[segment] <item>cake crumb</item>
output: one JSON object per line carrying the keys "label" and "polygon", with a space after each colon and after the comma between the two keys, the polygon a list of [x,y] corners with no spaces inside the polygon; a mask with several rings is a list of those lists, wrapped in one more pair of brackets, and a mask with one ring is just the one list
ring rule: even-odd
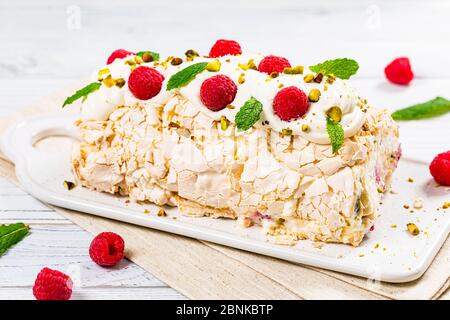
{"label": "cake crumb", "polygon": [[411,183],[415,182],[413,181],[415,180],[411,177],[408,177],[408,180],[407,181]]}
{"label": "cake crumb", "polygon": [[157,214],[157,216],[162,217],[168,216],[167,215],[167,214],[164,209],[160,209]]}
{"label": "cake crumb", "polygon": [[360,253],[359,256],[360,257],[364,257],[366,255],[364,253]]}
{"label": "cake crumb", "polygon": [[253,227],[253,222],[251,218],[247,217],[241,216],[239,218],[238,216],[238,221],[242,227],[247,228],[251,227],[252,225]]}
{"label": "cake crumb", "polygon": [[405,204],[404,203],[403,208],[408,209],[411,207],[407,204]]}
{"label": "cake crumb", "polygon": [[379,247],[379,243],[377,243],[376,245],[375,243],[374,249],[378,249]]}
{"label": "cake crumb", "polygon": [[448,201],[444,202],[443,206],[442,207],[443,209],[447,209],[450,208],[450,202],[446,202]]}
{"label": "cake crumb", "polygon": [[422,209],[423,207],[423,199],[419,197],[420,198],[416,198],[414,201],[414,204],[413,205],[415,209]]}
{"label": "cake crumb", "polygon": [[145,209],[144,212],[144,214],[148,214],[151,212],[147,209]]}
{"label": "cake crumb", "polygon": [[318,249],[322,249],[323,245],[322,243],[314,242],[313,245],[313,247]]}
{"label": "cake crumb", "polygon": [[397,224],[391,224],[391,226],[389,227],[393,228],[397,228]]}

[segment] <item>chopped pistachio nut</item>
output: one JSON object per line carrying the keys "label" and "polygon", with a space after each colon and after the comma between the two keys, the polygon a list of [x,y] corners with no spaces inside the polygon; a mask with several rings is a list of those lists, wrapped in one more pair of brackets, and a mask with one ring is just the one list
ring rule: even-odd
{"label": "chopped pistachio nut", "polygon": [[444,202],[443,206],[442,207],[443,209],[447,209],[450,208],[450,202],[446,202],[448,201]]}
{"label": "chopped pistachio nut", "polygon": [[410,234],[414,236],[417,236],[420,232],[419,228],[413,223],[409,223],[405,226],[407,226],[407,229]]}
{"label": "chopped pistachio nut", "polygon": [[241,73],[238,79],[238,83],[241,84],[243,84],[245,81],[245,74],[243,73]]}
{"label": "chopped pistachio nut", "polygon": [[378,193],[382,193],[385,191],[380,187],[378,187],[377,190]]}
{"label": "chopped pistachio nut", "polygon": [[413,181],[415,180],[411,177],[409,177],[407,181],[411,183],[415,182]]}
{"label": "chopped pistachio nut", "polygon": [[70,181],[64,181],[63,184],[66,189],[70,191],[70,190],[74,189],[76,185],[74,185],[76,184]]}
{"label": "chopped pistachio nut", "polygon": [[178,57],[174,57],[171,61],[171,65],[176,65],[174,66],[182,64],[183,60],[182,59]]}
{"label": "chopped pistachio nut", "polygon": [[251,59],[245,64],[238,64],[240,68],[244,70],[245,71],[249,69],[256,70],[257,70],[257,68],[256,64],[255,64],[253,59]]}
{"label": "chopped pistachio nut", "polygon": [[333,84],[335,80],[335,78],[333,76],[329,75],[328,75],[326,80],[328,84]]}
{"label": "chopped pistachio nut", "polygon": [[216,72],[220,70],[221,66],[221,62],[217,59],[216,59],[212,61],[211,61],[207,64],[206,69],[207,70],[211,72]]}
{"label": "chopped pistachio nut", "polygon": [[168,216],[167,215],[167,214],[164,209],[160,209],[157,214],[157,216],[162,217]]}
{"label": "chopped pistachio nut", "polygon": [[197,51],[190,49],[191,50],[187,50],[185,53],[187,60],[187,61],[191,61],[195,59],[195,58],[199,56],[199,53]]}
{"label": "chopped pistachio nut", "polygon": [[103,78],[102,83],[109,88],[113,86],[114,86],[115,82],[112,77],[113,76],[109,75],[104,79]]}
{"label": "chopped pistachio nut", "polygon": [[319,83],[321,83],[323,79],[323,75],[322,73],[318,73],[314,78],[314,82]]}
{"label": "chopped pistachio nut", "polygon": [[326,115],[334,121],[336,122],[340,122],[342,118],[342,111],[339,107],[335,106],[332,106],[326,113]]}
{"label": "chopped pistachio nut", "polygon": [[149,214],[150,212],[148,209],[144,209],[144,214]]}
{"label": "chopped pistachio nut", "polygon": [[393,228],[397,228],[397,225],[395,224],[391,224],[391,226],[389,227]]}
{"label": "chopped pistachio nut", "polygon": [[288,136],[292,135],[292,129],[288,128],[284,128],[283,130],[282,128],[282,135],[284,136]]}
{"label": "chopped pistachio nut", "polygon": [[142,56],[142,60],[147,63],[150,62],[152,62],[154,60],[153,55],[149,52],[145,52]]}
{"label": "chopped pistachio nut", "polygon": [[328,86],[326,85],[324,85],[323,90],[326,91],[328,90]]}
{"label": "chopped pistachio nut", "polygon": [[304,70],[304,67],[302,66],[296,66],[294,67],[288,68],[284,68],[283,73],[286,74],[303,74]]}
{"label": "chopped pistachio nut", "polygon": [[142,64],[144,62],[142,58],[141,57],[136,55],[134,59],[137,64]]}
{"label": "chopped pistachio nut", "polygon": [[314,79],[314,75],[312,74],[308,74],[304,76],[304,82],[307,83],[311,83]]}
{"label": "chopped pistachio nut", "polygon": [[109,72],[110,74],[110,70],[109,68],[106,68],[99,70],[98,75],[98,80],[101,81],[102,81],[104,75],[108,74]]}
{"label": "chopped pistachio nut", "polygon": [[273,72],[271,73],[270,74],[270,78],[276,78],[280,75],[279,74],[278,72]]}
{"label": "chopped pistachio nut", "polygon": [[126,60],[125,63],[131,66],[135,65],[137,63],[133,60],[129,59],[130,60]]}
{"label": "chopped pistachio nut", "polygon": [[310,102],[315,102],[319,101],[321,94],[320,90],[318,89],[313,89],[309,91],[308,98]]}
{"label": "chopped pistachio nut", "polygon": [[221,128],[223,131],[227,130],[229,124],[229,120],[225,117],[227,116],[221,116],[220,120],[221,126]]}
{"label": "chopped pistachio nut", "polygon": [[306,133],[310,131],[310,129],[309,125],[305,124],[303,124],[301,128],[302,131]]}
{"label": "chopped pistachio nut", "polygon": [[122,88],[125,84],[125,79],[121,78],[117,78],[119,79],[115,79],[114,82],[117,87]]}

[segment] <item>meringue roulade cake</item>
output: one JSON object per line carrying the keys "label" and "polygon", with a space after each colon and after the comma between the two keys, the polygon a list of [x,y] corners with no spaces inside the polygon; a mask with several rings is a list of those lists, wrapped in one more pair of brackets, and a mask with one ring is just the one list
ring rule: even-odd
{"label": "meringue roulade cake", "polygon": [[242,227],[259,226],[271,242],[282,244],[292,244],[301,239],[358,245],[373,225],[382,194],[389,190],[392,174],[400,157],[397,126],[387,111],[370,106],[346,81],[358,68],[358,64],[349,58],[330,60],[308,67],[291,63],[279,56],[244,53],[236,41],[220,40],[214,44],[208,56],[200,56],[195,50],[188,50],[183,57],[160,58],[158,54],[150,51],[134,53],[119,49],[110,56],[107,64],[94,72],[92,82],[67,99],[64,106],[82,97],[81,118],[76,122],[82,141],[74,148],[72,166],[78,184],[90,189],[129,197],[131,201],[148,202],[160,205],[177,206],[182,214],[190,216],[236,219]]}

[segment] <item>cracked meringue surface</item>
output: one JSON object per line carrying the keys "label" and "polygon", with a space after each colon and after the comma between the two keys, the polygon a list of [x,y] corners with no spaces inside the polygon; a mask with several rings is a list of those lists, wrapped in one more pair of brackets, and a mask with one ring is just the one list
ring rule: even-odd
{"label": "cracked meringue surface", "polygon": [[159,205],[178,206],[181,212],[188,215],[251,219],[254,224],[259,224],[272,242],[283,244],[294,244],[296,240],[302,239],[358,245],[373,224],[382,193],[389,189],[391,177],[399,158],[398,127],[387,112],[366,106],[363,123],[354,134],[346,137],[344,144],[337,153],[333,154],[331,145],[317,143],[301,135],[284,135],[272,126],[259,125],[240,133],[232,121],[224,131],[219,120],[205,112],[201,112],[189,92],[180,90],[172,92],[161,99],[150,103],[137,100],[125,94],[123,106],[116,106],[104,118],[86,117],[76,123],[81,132],[81,142],[74,150],[72,161],[73,170],[81,185],[95,190],[129,196],[133,201],[149,201]]}

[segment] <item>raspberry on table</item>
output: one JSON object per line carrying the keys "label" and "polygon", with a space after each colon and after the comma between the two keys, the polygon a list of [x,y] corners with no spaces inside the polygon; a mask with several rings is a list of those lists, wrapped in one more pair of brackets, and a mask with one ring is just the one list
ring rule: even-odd
{"label": "raspberry on table", "polygon": [[270,74],[273,72],[282,73],[285,68],[291,68],[289,61],[285,58],[282,57],[271,55],[268,56],[264,57],[260,62],[258,66],[258,71]]}
{"label": "raspberry on table", "polygon": [[273,108],[275,113],[281,120],[288,121],[297,119],[304,115],[307,111],[309,107],[309,103],[307,95],[303,91],[298,88],[294,86],[290,86],[283,89],[278,92],[275,97],[273,101]]}
{"label": "raspberry on table", "polygon": [[237,87],[233,80],[228,77],[224,75],[218,75],[207,79],[202,83],[200,90],[200,96],[201,100],[205,106],[209,109],[213,111],[219,111],[223,109],[232,102],[235,98],[237,91]]}
{"label": "raspberry on table", "polygon": [[33,294],[37,300],[69,300],[71,296],[72,292],[73,283],[69,276],[59,271],[55,270],[45,267],[38,274],[33,287]]}
{"label": "raspberry on table", "polygon": [[405,85],[409,84],[413,80],[414,76],[411,67],[409,59],[406,57],[401,57],[394,60],[388,65],[384,69],[385,74],[388,80],[396,84]]}
{"label": "raspberry on table", "polygon": [[134,96],[138,99],[143,100],[147,100],[157,95],[160,91],[164,80],[164,76],[155,69],[145,66],[141,66],[133,70],[129,77],[128,81],[128,85],[129,89]]}
{"label": "raspberry on table", "polygon": [[111,267],[115,265],[121,261],[124,256],[124,248],[125,246],[124,241],[121,236],[112,232],[104,232],[97,235],[93,240],[90,245],[89,252],[90,256],[94,262],[101,266],[106,267]]}
{"label": "raspberry on table", "polygon": [[210,50],[209,56],[210,58],[214,58],[221,57],[227,55],[238,55],[242,53],[242,51],[240,45],[236,41],[232,40],[219,39],[215,43]]}
{"label": "raspberry on table", "polygon": [[434,158],[429,167],[430,172],[436,182],[441,185],[446,186],[450,186],[450,150],[439,154]]}
{"label": "raspberry on table", "polygon": [[114,60],[118,58],[121,59],[126,57],[130,55],[134,55],[134,53],[123,49],[118,49],[114,51],[113,51],[107,60],[107,64],[111,64]]}

